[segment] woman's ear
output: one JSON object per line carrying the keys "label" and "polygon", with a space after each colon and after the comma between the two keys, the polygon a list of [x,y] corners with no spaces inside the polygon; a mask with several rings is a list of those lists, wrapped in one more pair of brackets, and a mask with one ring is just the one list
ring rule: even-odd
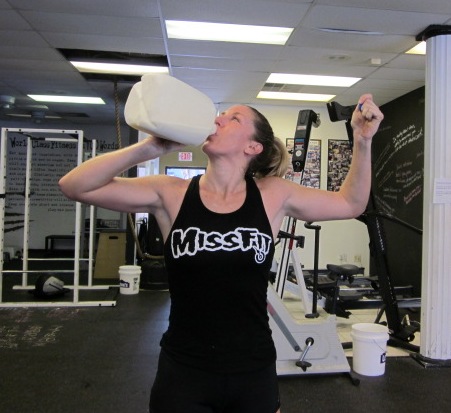
{"label": "woman's ear", "polygon": [[256,155],[260,154],[263,150],[263,145],[260,143],[256,141],[250,141],[247,147],[246,148],[245,153],[251,155]]}

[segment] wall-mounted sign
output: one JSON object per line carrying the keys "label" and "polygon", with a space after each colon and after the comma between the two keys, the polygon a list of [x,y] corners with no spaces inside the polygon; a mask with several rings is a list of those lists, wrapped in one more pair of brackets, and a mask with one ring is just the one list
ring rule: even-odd
{"label": "wall-mounted sign", "polygon": [[188,161],[188,162],[192,161],[193,157],[193,153],[191,152],[179,152],[178,155],[178,161]]}

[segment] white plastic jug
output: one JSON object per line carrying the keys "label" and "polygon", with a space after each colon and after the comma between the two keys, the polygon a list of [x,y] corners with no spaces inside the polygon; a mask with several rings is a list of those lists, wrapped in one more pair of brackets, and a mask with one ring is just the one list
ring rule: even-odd
{"label": "white plastic jug", "polygon": [[146,74],[133,86],[125,105],[124,114],[127,124],[135,129],[166,139],[189,145],[200,145],[208,136],[216,131],[215,121],[217,110],[212,100],[207,96],[196,89],[177,79],[167,74]]}

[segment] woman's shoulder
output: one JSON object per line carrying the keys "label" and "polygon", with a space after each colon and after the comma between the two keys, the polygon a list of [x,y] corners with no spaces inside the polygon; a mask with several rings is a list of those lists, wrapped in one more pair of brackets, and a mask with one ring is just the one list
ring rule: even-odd
{"label": "woman's shoulder", "polygon": [[183,188],[189,187],[188,186],[192,179],[184,179],[179,177],[160,174],[156,175],[150,175],[143,177],[143,182],[151,183],[154,185],[160,185],[167,189],[174,188],[172,189]]}
{"label": "woman's shoulder", "polygon": [[256,180],[257,185],[259,189],[263,196],[268,195],[272,199],[278,199],[282,203],[286,202],[290,197],[299,195],[304,194],[307,188],[294,182],[290,180],[279,177],[273,176],[268,177],[264,177]]}
{"label": "woman's shoulder", "polygon": [[275,176],[267,176],[269,177],[256,178],[255,181],[257,185],[261,192],[262,191],[271,190],[271,191],[282,190],[289,187],[289,181],[283,178]]}
{"label": "woman's shoulder", "polygon": [[163,206],[171,202],[171,201],[176,202],[176,200],[182,198],[186,192],[191,181],[191,179],[184,179],[177,177],[165,175],[151,175],[139,178],[141,190],[145,191],[149,188],[152,188],[153,190],[163,202]]}

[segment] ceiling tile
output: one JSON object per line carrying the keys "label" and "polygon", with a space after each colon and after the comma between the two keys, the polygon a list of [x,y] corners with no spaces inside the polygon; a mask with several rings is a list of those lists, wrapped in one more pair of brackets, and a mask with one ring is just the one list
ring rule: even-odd
{"label": "ceiling tile", "polygon": [[430,0],[426,1],[422,0],[364,0],[366,1],[358,0],[317,0],[317,5],[329,5],[343,7],[349,7],[362,8],[375,9],[389,11],[404,11],[426,13],[432,12],[435,13],[450,13],[450,5],[449,0]]}
{"label": "ceiling tile", "polygon": [[310,7],[310,2],[294,2],[250,0],[229,0],[225,1],[209,0],[185,0],[182,2],[177,2],[169,0],[162,0],[162,13],[163,19],[229,23],[255,25],[264,25],[280,27],[294,27],[298,25]]}
{"label": "ceiling tile", "polygon": [[422,13],[403,11],[392,11],[388,14],[386,10],[377,10],[358,7],[352,8],[318,5],[308,14],[308,19],[305,23],[306,27],[317,29],[322,28],[346,29],[375,32],[381,32],[385,34],[406,35],[415,36],[428,26],[432,24],[444,24],[447,20],[451,18],[451,9],[446,13]]}
{"label": "ceiling tile", "polygon": [[108,1],[88,0],[62,1],[60,0],[9,0],[10,5],[19,10],[37,10],[58,13],[67,13],[91,15],[118,16],[131,16],[154,17],[158,17],[158,0],[106,0]]}
{"label": "ceiling tile", "polygon": [[12,10],[3,10],[0,14],[0,26],[1,30],[31,30],[30,24],[17,12]]}
{"label": "ceiling tile", "polygon": [[159,19],[155,18],[139,17],[119,17],[113,16],[87,15],[60,13],[52,13],[28,11],[22,13],[30,23],[34,29],[44,32],[79,33],[88,34],[93,34],[107,36],[142,37],[163,37]]}

